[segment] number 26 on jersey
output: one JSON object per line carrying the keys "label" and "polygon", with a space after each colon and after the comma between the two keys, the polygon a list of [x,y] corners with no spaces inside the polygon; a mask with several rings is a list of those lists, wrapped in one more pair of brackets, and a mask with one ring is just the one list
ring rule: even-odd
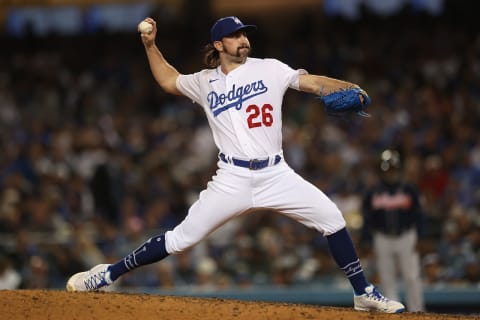
{"label": "number 26 on jersey", "polygon": [[261,107],[254,104],[247,106],[246,110],[247,114],[249,114],[247,119],[248,127],[251,128],[261,127],[263,125],[269,128],[273,123],[273,116],[271,112],[273,111],[273,107],[269,104],[265,104]]}

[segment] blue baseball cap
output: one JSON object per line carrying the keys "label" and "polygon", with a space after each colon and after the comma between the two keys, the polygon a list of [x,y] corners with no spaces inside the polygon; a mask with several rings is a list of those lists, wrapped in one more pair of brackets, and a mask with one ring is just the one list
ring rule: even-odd
{"label": "blue baseball cap", "polygon": [[237,17],[233,16],[228,16],[217,20],[211,29],[211,42],[220,41],[224,37],[243,29],[248,30],[255,30],[258,28],[254,25],[244,25]]}

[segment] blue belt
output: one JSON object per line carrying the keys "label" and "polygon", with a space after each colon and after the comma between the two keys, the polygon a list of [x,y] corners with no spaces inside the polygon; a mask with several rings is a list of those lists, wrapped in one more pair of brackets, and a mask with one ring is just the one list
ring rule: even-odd
{"label": "blue belt", "polygon": [[[270,158],[265,159],[261,160],[255,159],[247,160],[243,160],[234,158],[230,158],[231,161],[227,160],[227,158],[224,153],[219,153],[219,157],[223,162],[227,163],[231,163],[236,166],[247,168],[251,170],[259,170],[269,166]],[[281,161],[282,157],[280,155],[276,155],[274,159],[273,165],[277,164]]]}

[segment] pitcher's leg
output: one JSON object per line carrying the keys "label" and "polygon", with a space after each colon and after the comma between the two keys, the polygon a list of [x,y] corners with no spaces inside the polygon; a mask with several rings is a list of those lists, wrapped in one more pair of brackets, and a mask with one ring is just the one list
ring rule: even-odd
{"label": "pitcher's leg", "polygon": [[324,193],[292,171],[293,170],[277,170],[276,175],[268,178],[268,183],[254,193],[254,200],[257,205],[273,208],[299,222],[309,227],[314,228],[326,236],[331,253],[338,266],[344,271],[354,290],[354,309],[359,310],[374,310],[389,313],[396,313],[403,312],[405,308],[401,303],[384,297],[373,285],[369,284],[365,276],[355,248],[345,225],[345,220],[337,207]]}
{"label": "pitcher's leg", "polygon": [[265,207],[274,209],[308,227],[316,229],[326,236],[334,233],[344,228],[346,224],[344,219],[338,208],[333,201],[320,190],[297,174],[285,164],[280,164],[281,167],[276,171],[274,176],[268,179],[268,184],[265,184],[261,190],[256,190],[254,197],[254,204],[258,207]]}
{"label": "pitcher's leg", "polygon": [[[214,177],[213,181],[209,182],[207,189],[201,192],[198,200],[191,206],[185,219],[171,231],[167,231],[164,235],[156,236],[146,241],[137,249],[121,260],[110,267],[111,275],[111,280],[114,281],[123,274],[141,266],[160,261],[169,255],[179,253],[201,241],[204,237],[230,219],[248,208],[252,201],[245,195],[250,194],[244,189],[246,184],[232,177],[228,177],[228,174],[224,174]],[[232,182],[237,184],[235,189],[230,189]],[[227,194],[226,190],[232,191]]]}
{"label": "pitcher's leg", "polygon": [[365,289],[369,284],[365,276],[359,259],[357,253],[346,227],[335,233],[328,236],[327,237],[329,248],[332,255],[337,264],[345,274],[353,287],[355,294],[359,295],[363,294]]}
{"label": "pitcher's leg", "polygon": [[284,170],[270,180],[271,184],[261,192],[255,195],[255,200],[263,206],[274,208],[283,214],[309,227],[316,229],[326,236],[331,254],[338,266],[344,271],[354,290],[358,294],[364,293],[364,290],[369,284],[365,277],[355,248],[348,232],[345,226],[345,221],[337,206],[320,190],[313,185],[302,178],[291,170]]}
{"label": "pitcher's leg", "polygon": [[166,239],[166,249],[169,254],[177,254],[191,247],[196,244],[216,229],[235,216],[243,212],[251,207],[250,189],[230,194],[223,190],[217,190],[211,187],[201,192],[199,198],[191,207],[185,219],[171,231],[167,231],[165,235]]}
{"label": "pitcher's leg", "polygon": [[226,169],[219,169],[216,174],[208,184],[207,189],[201,192],[198,200],[192,205],[186,218],[172,231],[150,238],[124,258],[111,265],[105,264],[98,265],[88,271],[75,274],[67,281],[67,290],[72,291],[92,291],[97,290],[110,284],[124,274],[141,266],[160,261],[170,254],[178,253],[194,245],[215,229],[236,215],[241,213],[250,208],[252,203],[249,176],[245,174],[232,174]]}

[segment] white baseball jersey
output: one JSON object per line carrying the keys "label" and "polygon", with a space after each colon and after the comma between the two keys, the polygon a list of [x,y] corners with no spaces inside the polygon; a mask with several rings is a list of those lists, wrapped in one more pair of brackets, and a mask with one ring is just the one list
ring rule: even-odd
{"label": "white baseball jersey", "polygon": [[[284,93],[289,88],[299,89],[299,75],[307,72],[303,70],[294,70],[278,60],[248,58],[245,63],[225,75],[220,68],[204,70],[194,74],[178,76],[176,85],[179,91],[202,106],[207,116],[215,142],[221,154],[229,156],[218,161],[219,168],[205,190],[201,192],[197,201],[191,206],[185,219],[171,231],[165,233],[166,249],[169,254],[179,253],[196,244],[210,233],[233,217],[257,208],[267,208],[288,216],[309,227],[317,229],[325,235],[332,234],[345,227],[345,221],[337,207],[324,193],[294,172],[281,157],[282,147],[282,114],[281,110]],[[236,163],[233,159],[268,159],[268,165],[258,169]]]}
{"label": "white baseball jersey", "polygon": [[208,119],[216,145],[220,151],[231,156],[247,159],[252,159],[280,153],[282,148],[282,120],[281,111],[283,96],[288,87],[298,89],[299,85],[298,75],[307,71],[303,70],[295,70],[275,59],[267,59],[247,58],[246,62],[226,75],[222,72],[220,67],[213,69],[206,69],[194,74],[186,75],[180,75],[177,79],[177,88],[185,95],[203,107]]}

